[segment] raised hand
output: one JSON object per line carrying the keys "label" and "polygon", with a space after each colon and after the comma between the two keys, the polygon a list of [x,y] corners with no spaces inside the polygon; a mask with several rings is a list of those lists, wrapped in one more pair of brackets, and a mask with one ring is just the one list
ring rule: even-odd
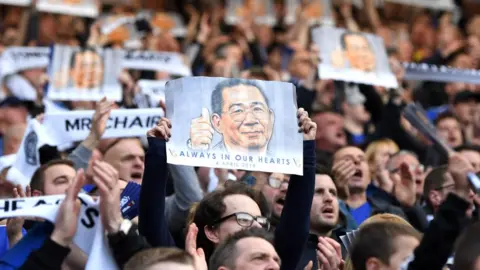
{"label": "raised hand", "polygon": [[468,173],[475,172],[469,161],[461,155],[457,153],[453,153],[455,154],[450,155],[448,163],[448,171],[451,175],[454,181],[455,185],[455,193],[459,196],[469,201],[473,198],[474,193],[471,190],[470,184],[468,178]]}
{"label": "raised hand", "polygon": [[117,170],[107,163],[100,161],[95,161],[93,165],[93,180],[99,191],[100,199],[100,210],[102,222],[107,232],[111,234],[115,233],[118,231],[123,220],[120,208],[120,197],[121,191],[118,182],[119,179]]}
{"label": "raised hand", "polygon": [[171,126],[172,128],[171,121],[166,118],[162,117],[155,127],[154,127],[147,132],[147,137],[152,137],[161,138],[167,141],[168,141],[171,136]]}
{"label": "raised hand", "polygon": [[332,172],[334,176],[335,183],[337,187],[339,194],[340,199],[347,199],[349,196],[348,182],[354,175],[356,171],[356,167],[353,161],[349,159],[344,159],[335,163],[332,168]]}
{"label": "raised hand", "polygon": [[386,192],[388,193],[392,193],[394,185],[394,184],[390,176],[388,171],[384,166],[377,164],[376,166],[375,173],[376,179],[378,183],[378,186]]}
{"label": "raised hand", "polygon": [[202,114],[200,117],[196,118],[191,121],[190,130],[190,136],[189,147],[195,150],[204,150],[209,148],[211,144],[213,137],[214,131],[211,124],[210,120],[210,116],[209,112],[207,108],[202,108]]}
{"label": "raised hand", "polygon": [[415,177],[408,164],[402,163],[400,166],[400,172],[399,179],[396,175],[394,178],[395,186],[394,184],[393,194],[398,201],[404,206],[411,207],[415,204],[416,200],[416,188]]}
{"label": "raised hand", "polygon": [[307,112],[302,108],[298,109],[297,114],[299,129],[298,131],[303,133],[304,141],[310,140],[314,140],[316,136],[316,133],[317,127],[316,123],[312,121]]}
{"label": "raised hand", "polygon": [[[20,241],[23,236],[22,231],[25,219],[21,217],[13,217],[15,218],[11,218],[7,219],[6,229],[9,242],[9,247],[13,246]],[[27,185],[25,192],[21,185],[17,185],[13,190],[13,191],[14,198],[20,198],[31,197],[31,191],[30,186]]]}
{"label": "raised hand", "polygon": [[202,248],[197,248],[197,244],[196,244],[198,232],[198,228],[195,223],[193,223],[189,225],[189,226],[185,242],[185,249],[194,259],[194,266],[195,270],[206,270],[208,269],[206,261],[205,254]]}
{"label": "raised hand", "polygon": [[62,246],[66,247],[70,245],[73,239],[77,229],[77,224],[81,205],[79,200],[77,200],[77,196],[85,182],[85,178],[84,169],[79,169],[72,183],[67,190],[66,197],[62,202],[58,210],[56,219],[55,223],[55,227],[51,235],[51,240]]}
{"label": "raised hand", "polygon": [[95,112],[92,119],[92,127],[90,133],[91,134],[93,135],[95,139],[100,140],[104,133],[106,128],[107,121],[109,117],[111,111],[114,107],[114,103],[112,102],[107,101],[105,97],[101,100],[101,101],[96,104],[96,107]]}
{"label": "raised hand", "polygon": [[203,13],[200,20],[200,28],[199,32],[197,36],[197,42],[199,42],[201,44],[205,43],[210,35],[212,31],[211,25],[209,23],[209,16],[207,13]]}

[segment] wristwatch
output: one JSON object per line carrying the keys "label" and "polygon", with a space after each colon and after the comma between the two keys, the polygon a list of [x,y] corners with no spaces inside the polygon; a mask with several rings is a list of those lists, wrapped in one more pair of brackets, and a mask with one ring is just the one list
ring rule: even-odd
{"label": "wristwatch", "polygon": [[108,234],[108,239],[111,245],[114,245],[122,241],[125,237],[129,235],[129,234],[132,230],[133,224],[130,220],[126,219],[124,219],[121,223],[118,232],[112,234]]}

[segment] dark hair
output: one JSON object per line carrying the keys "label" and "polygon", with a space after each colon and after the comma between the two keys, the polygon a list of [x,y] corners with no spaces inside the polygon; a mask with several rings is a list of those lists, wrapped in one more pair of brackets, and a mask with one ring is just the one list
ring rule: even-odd
{"label": "dark hair", "polygon": [[273,234],[263,229],[259,228],[250,228],[250,229],[238,231],[220,244],[212,255],[209,261],[209,270],[217,270],[222,266],[227,267],[230,269],[235,269],[234,264],[238,256],[237,251],[236,244],[241,240],[247,238],[259,238],[263,239],[273,245],[274,245],[274,239]]}
{"label": "dark hair", "polygon": [[66,159],[53,159],[55,160],[51,160],[45,164],[40,166],[34,173],[32,176],[30,184],[32,191],[34,190],[38,190],[39,191],[44,192],[45,172],[47,169],[53,166],[58,165],[65,165],[69,166],[73,169],[75,169],[73,161]]}
{"label": "dark hair", "polygon": [[194,266],[194,262],[193,258],[190,254],[183,250],[176,248],[149,248],[138,252],[132,257],[128,261],[125,265],[123,269],[128,270],[140,270],[145,269],[154,265],[158,263],[166,262],[170,262],[188,265]]}
{"label": "dark hair", "polygon": [[457,152],[468,151],[472,151],[480,153],[480,145],[465,144],[455,148],[456,153]]}
{"label": "dark hair", "polygon": [[458,122],[460,122],[458,118],[450,111],[446,111],[442,113],[435,119],[434,123],[436,127],[441,121],[451,118],[454,119]]}
{"label": "dark hair", "polygon": [[410,236],[420,240],[422,235],[412,227],[406,224],[387,222],[374,222],[366,225],[359,230],[353,244],[351,255],[351,259],[354,270],[365,270],[367,260],[371,258],[376,258],[385,264],[390,265],[390,257],[397,251],[394,244],[397,237],[402,236]]}
{"label": "dark hair", "polygon": [[228,79],[221,82],[216,85],[214,90],[211,95],[211,99],[212,113],[217,113],[215,114],[221,115],[223,106],[223,98],[222,94],[224,89],[242,85],[251,86],[257,88],[265,100],[268,107],[269,105],[269,101],[263,90],[256,82],[252,80],[238,79]]}
{"label": "dark hair", "polygon": [[480,234],[480,223],[476,222],[469,226],[462,234],[457,240],[453,269],[458,270],[474,270],[477,262],[480,256],[480,241],[478,241],[478,237]]}
{"label": "dark hair", "polygon": [[212,254],[215,248],[214,244],[207,237],[205,233],[205,227],[214,228],[214,222],[222,217],[226,209],[226,206],[224,202],[224,198],[230,195],[234,195],[238,194],[247,196],[254,200],[259,206],[262,215],[268,217],[269,215],[269,210],[267,201],[262,193],[254,190],[243,183],[234,182],[223,189],[214,191],[206,195],[199,203],[196,207],[196,209],[193,220],[199,229],[197,240],[197,246],[204,249],[207,261]]}
{"label": "dark hair", "polygon": [[99,56],[103,65],[103,59],[99,53],[94,49],[92,48],[87,48],[89,47],[81,49],[80,50],[73,53],[72,53],[70,61],[70,68],[73,68],[75,65],[76,61],[76,57],[78,54],[82,54],[86,52],[91,52]]}
{"label": "dark hair", "polygon": [[462,47],[458,49],[449,54],[445,60],[445,63],[449,65],[452,65],[453,63],[457,58],[458,57],[462,55],[468,55],[465,49],[465,47]]}
{"label": "dark hair", "polygon": [[349,36],[358,36],[363,38],[367,40],[367,45],[368,43],[369,48],[371,48],[370,43],[369,43],[367,38],[362,34],[357,32],[347,31],[345,31],[345,32],[341,34],[340,38],[342,49],[346,49],[347,47],[346,42],[346,38]]}
{"label": "dark hair", "polygon": [[442,165],[442,166],[432,169],[427,175],[424,182],[424,192],[423,190],[424,197],[428,206],[431,207],[430,200],[429,202],[428,196],[430,192],[431,191],[439,188],[445,183],[446,179],[445,174],[447,171],[447,165]]}
{"label": "dark hair", "polygon": [[319,164],[319,165],[316,166],[316,174],[319,175],[325,175],[330,176],[333,180],[333,175],[331,171],[332,170],[327,167],[327,166]]}

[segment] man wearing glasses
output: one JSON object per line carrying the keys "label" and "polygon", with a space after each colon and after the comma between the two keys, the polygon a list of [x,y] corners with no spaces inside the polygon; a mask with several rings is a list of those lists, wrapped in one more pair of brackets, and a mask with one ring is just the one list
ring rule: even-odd
{"label": "man wearing glasses", "polygon": [[[430,222],[434,217],[440,206],[446,199],[449,193],[455,191],[455,183],[453,179],[448,170],[447,164],[433,169],[427,176],[425,180],[424,193],[426,204],[427,220]],[[467,211],[467,216],[471,217],[474,209],[474,204],[472,203]],[[470,194],[472,201],[475,195],[472,190]]]}
{"label": "man wearing glasses", "polygon": [[268,144],[272,137],[275,116],[273,111],[269,106],[268,98],[258,84],[250,80],[230,79],[221,82],[217,85],[212,93],[211,100],[212,112],[211,118],[206,107],[202,111],[202,116],[192,120],[190,131],[190,138],[187,143],[190,148],[197,150],[201,150],[210,149],[213,137],[214,130],[222,135],[222,141],[213,147],[213,150],[219,151],[263,154],[267,153]]}
{"label": "man wearing glasses", "polygon": [[423,196],[424,190],[424,180],[426,175],[424,166],[420,163],[418,157],[415,153],[406,150],[402,150],[392,156],[387,163],[387,167],[389,171],[391,180],[394,180],[400,176],[400,167],[402,163],[406,163],[409,167],[410,170],[413,174],[415,182],[417,202],[421,202]]}

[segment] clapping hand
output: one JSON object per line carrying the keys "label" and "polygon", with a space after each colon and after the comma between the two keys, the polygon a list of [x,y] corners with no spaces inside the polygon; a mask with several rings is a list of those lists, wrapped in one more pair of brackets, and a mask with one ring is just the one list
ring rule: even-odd
{"label": "clapping hand", "polygon": [[68,247],[71,243],[77,230],[77,224],[81,206],[80,202],[77,197],[81,189],[85,182],[85,175],[83,169],[79,169],[73,181],[67,190],[67,193],[65,198],[62,202],[58,210],[56,219],[55,223],[55,227],[51,235],[51,240],[62,246]]}
{"label": "clapping hand", "polygon": [[205,254],[202,248],[197,248],[197,242],[198,228],[195,223],[191,223],[193,224],[190,224],[188,230],[185,243],[185,249],[194,259],[194,264],[195,270],[206,270],[208,269],[206,261]]}

